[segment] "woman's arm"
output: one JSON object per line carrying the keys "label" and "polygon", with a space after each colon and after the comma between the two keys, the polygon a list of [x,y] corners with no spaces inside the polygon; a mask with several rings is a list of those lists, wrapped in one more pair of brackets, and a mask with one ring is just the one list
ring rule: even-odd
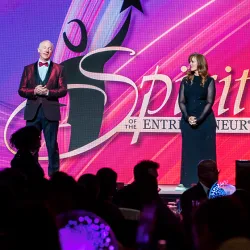
{"label": "woman's arm", "polygon": [[197,119],[197,124],[198,124],[202,123],[211,111],[214,103],[216,93],[215,82],[213,78],[212,78],[210,82],[208,87],[207,102],[206,106],[205,106],[203,111],[199,117]]}
{"label": "woman's arm", "polygon": [[186,121],[188,121],[189,116],[187,112],[186,105],[186,100],[184,94],[184,82],[187,80],[183,79],[180,86],[179,93],[179,106],[183,116]]}

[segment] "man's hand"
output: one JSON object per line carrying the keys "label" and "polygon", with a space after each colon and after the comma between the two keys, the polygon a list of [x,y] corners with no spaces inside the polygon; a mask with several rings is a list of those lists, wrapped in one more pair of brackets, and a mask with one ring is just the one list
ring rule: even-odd
{"label": "man's hand", "polygon": [[47,86],[38,85],[34,90],[34,94],[37,95],[46,95],[44,96],[48,95],[49,91],[46,87]]}
{"label": "man's hand", "polygon": [[34,91],[34,95],[37,95],[38,94],[38,90],[40,86],[41,88],[41,85],[39,85],[35,87]]}

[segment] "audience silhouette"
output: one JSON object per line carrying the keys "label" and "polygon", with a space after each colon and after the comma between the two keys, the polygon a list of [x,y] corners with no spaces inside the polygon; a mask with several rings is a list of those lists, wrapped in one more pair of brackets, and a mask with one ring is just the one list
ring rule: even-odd
{"label": "audience silhouette", "polygon": [[[44,176],[44,172],[38,161],[38,153],[41,143],[40,132],[33,126],[21,128],[11,135],[10,144],[18,150],[10,164],[10,168],[3,169],[0,173],[0,195],[1,199],[0,214],[0,250],[15,250],[20,248],[42,250],[61,250],[63,243],[59,236],[60,226],[56,223],[57,219],[68,214],[88,214],[97,218],[93,222],[88,215],[86,221],[91,221],[93,228],[100,222],[98,218],[104,221],[111,229],[118,242],[119,249],[124,249],[177,250],[211,250],[238,249],[236,245],[245,246],[248,250],[250,239],[249,219],[250,205],[250,200],[248,176],[242,178],[244,184],[231,195],[210,200],[208,194],[213,184],[218,182],[219,171],[215,162],[211,160],[202,160],[197,167],[199,182],[181,195],[181,217],[172,212],[158,192],[158,170],[160,166],[157,162],[145,159],[134,166],[134,181],[117,191],[117,173],[111,168],[100,168],[96,174],[84,173],[77,181],[71,176],[61,171],[54,173],[48,181]],[[73,227],[72,221],[68,221],[68,226]],[[72,242],[72,246],[77,246],[76,242]],[[101,233],[102,223],[99,228]],[[102,249],[106,249],[104,245]]]}

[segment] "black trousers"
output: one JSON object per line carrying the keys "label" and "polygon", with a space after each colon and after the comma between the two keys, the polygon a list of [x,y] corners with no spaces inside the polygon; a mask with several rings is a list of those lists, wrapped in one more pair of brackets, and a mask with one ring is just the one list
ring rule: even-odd
{"label": "black trousers", "polygon": [[57,136],[59,124],[59,121],[50,121],[45,117],[42,106],[41,104],[36,114],[35,118],[32,120],[27,120],[26,123],[27,126],[33,126],[37,127],[40,131],[43,131],[47,149],[49,162],[48,167],[48,173],[50,177],[54,172],[59,171],[59,152],[57,140]]}

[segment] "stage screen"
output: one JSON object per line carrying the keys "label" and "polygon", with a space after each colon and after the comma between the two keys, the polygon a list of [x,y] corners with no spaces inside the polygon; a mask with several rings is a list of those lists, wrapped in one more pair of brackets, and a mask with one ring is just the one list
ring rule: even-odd
{"label": "stage screen", "polygon": [[[37,49],[40,42],[47,39],[53,42],[55,48],[52,60],[68,68],[67,77],[68,95],[60,99],[62,116],[58,136],[61,169],[78,179],[84,173],[95,173],[100,167],[110,167],[118,173],[118,181],[128,183],[133,180],[133,166],[144,158],[160,163],[159,184],[178,184],[180,180],[181,152],[181,136],[179,126],[181,115],[178,104],[178,94],[180,82],[188,68],[188,56],[194,52],[204,54],[208,60],[209,72],[216,82],[216,98],[213,108],[217,121],[217,161],[220,171],[220,180],[234,184],[235,170],[235,160],[250,159],[250,42],[250,0],[187,0],[159,0],[72,0],[43,1],[29,0],[2,0],[0,4],[1,36],[2,55],[0,66],[1,85],[0,98],[0,147],[0,168],[8,167],[16,151],[9,144],[10,135],[26,124],[23,118],[25,99],[20,97],[17,92],[24,67],[37,61],[39,57]],[[48,165],[46,147],[43,139],[39,157],[46,174]]]}

